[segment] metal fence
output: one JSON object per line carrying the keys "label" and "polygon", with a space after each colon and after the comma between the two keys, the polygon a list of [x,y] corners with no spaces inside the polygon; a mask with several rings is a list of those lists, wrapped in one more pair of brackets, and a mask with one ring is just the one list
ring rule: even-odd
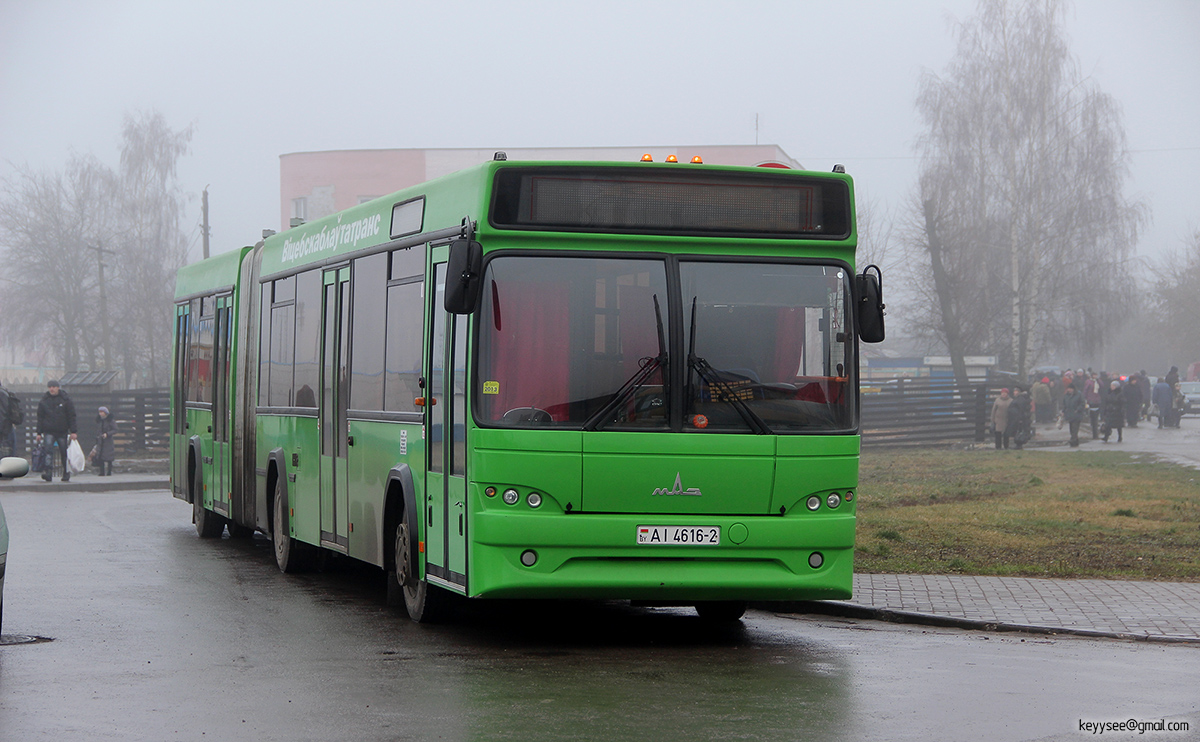
{"label": "metal fence", "polygon": [[[117,456],[150,453],[166,453],[169,445],[169,390],[165,388],[111,391],[67,390],[75,407],[79,441],[85,452],[96,442],[98,433],[98,408],[105,405],[116,422],[115,444]],[[37,406],[43,394],[38,393],[18,392],[24,411],[24,423],[16,429],[16,455],[25,455],[32,449],[37,431]]]}
{"label": "metal fence", "polygon": [[951,378],[921,378],[881,381],[863,381],[861,390],[862,445],[878,444],[891,445],[922,445],[985,440],[991,401],[1002,382],[980,378],[969,380],[968,385],[959,385]]}
{"label": "metal fence", "polygon": [[[932,445],[984,440],[992,401],[1003,382],[978,378],[961,387],[953,379],[921,378],[863,382],[861,398],[862,441],[864,445]],[[116,447],[118,455],[167,452],[169,442],[169,389],[142,389],[107,392],[76,391],[70,393],[76,408],[79,437],[86,452],[96,440],[98,406],[107,406],[117,422]],[[20,393],[25,412],[25,423],[16,430],[17,455],[25,455],[32,447],[36,430],[38,394]]]}

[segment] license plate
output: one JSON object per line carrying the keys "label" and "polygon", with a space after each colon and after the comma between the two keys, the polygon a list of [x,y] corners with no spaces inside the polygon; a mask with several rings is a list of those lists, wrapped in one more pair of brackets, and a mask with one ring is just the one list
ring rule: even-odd
{"label": "license plate", "polygon": [[637,526],[636,543],[640,545],[696,545],[707,546],[720,544],[720,526],[697,527],[693,526]]}

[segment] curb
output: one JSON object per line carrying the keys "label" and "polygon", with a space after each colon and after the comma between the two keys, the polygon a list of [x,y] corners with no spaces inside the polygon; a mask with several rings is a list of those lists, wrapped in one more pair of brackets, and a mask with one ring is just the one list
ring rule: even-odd
{"label": "curb", "polygon": [[1155,643],[1180,644],[1200,644],[1200,637],[1192,637],[1140,634],[1060,627],[1035,626],[930,614],[879,608],[838,601],[798,601],[781,605],[762,606],[775,612],[825,615],[947,628],[954,628],[976,631],[1025,633],[1039,635],[1063,635],[1087,638],[1104,638]]}
{"label": "curb", "polygon": [[170,480],[166,478],[159,480],[116,481],[110,482],[91,481],[71,482],[64,483],[60,481],[45,482],[36,477],[35,481],[25,481],[13,480],[4,484],[0,484],[0,492],[31,492],[52,493],[75,492],[109,492],[118,491],[162,489],[167,491],[170,487]]}

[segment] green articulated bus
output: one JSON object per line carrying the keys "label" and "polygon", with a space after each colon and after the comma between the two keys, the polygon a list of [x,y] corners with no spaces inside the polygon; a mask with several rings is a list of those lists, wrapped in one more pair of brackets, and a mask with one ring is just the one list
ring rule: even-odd
{"label": "green articulated bus", "polygon": [[702,616],[737,619],[749,600],[847,598],[851,588],[859,450],[858,344],[884,338],[879,270],[854,273],[855,230],[852,181],[839,166],[831,173],[695,164],[504,161],[497,159],[268,237],[263,242],[188,266],[178,272],[172,410],[172,485],[175,496],[191,503],[199,536],[268,534],[285,573],[312,568],[325,549],[379,566],[388,573],[388,597],[419,621],[433,620],[453,606],[454,597],[629,599],[653,604],[694,605]]}

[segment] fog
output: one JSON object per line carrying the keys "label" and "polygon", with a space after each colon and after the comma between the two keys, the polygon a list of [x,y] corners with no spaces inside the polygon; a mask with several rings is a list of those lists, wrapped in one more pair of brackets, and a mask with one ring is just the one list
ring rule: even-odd
{"label": "fog", "polygon": [[[192,197],[187,218],[199,257],[199,192],[209,186],[213,253],[256,242],[263,228],[279,229],[279,154],[298,151],[363,148],[709,145],[775,143],[812,170],[844,163],[878,220],[898,217],[915,184],[918,165],[912,149],[921,127],[913,103],[922,70],[943,71],[954,50],[952,23],[974,14],[972,0],[829,0],[825,2],[440,2],[117,2],[95,3],[7,0],[0,4],[0,175],[9,176],[15,166],[59,170],[72,152],[91,153],[115,167],[121,122],[126,113],[158,109],[175,129],[195,124],[191,153],[181,161],[180,184]],[[1083,0],[1069,11],[1067,32],[1082,70],[1122,104],[1132,161],[1127,193],[1148,203],[1153,219],[1141,242],[1142,255],[1156,256],[1200,225],[1194,174],[1200,166],[1200,3],[1191,0]]]}

